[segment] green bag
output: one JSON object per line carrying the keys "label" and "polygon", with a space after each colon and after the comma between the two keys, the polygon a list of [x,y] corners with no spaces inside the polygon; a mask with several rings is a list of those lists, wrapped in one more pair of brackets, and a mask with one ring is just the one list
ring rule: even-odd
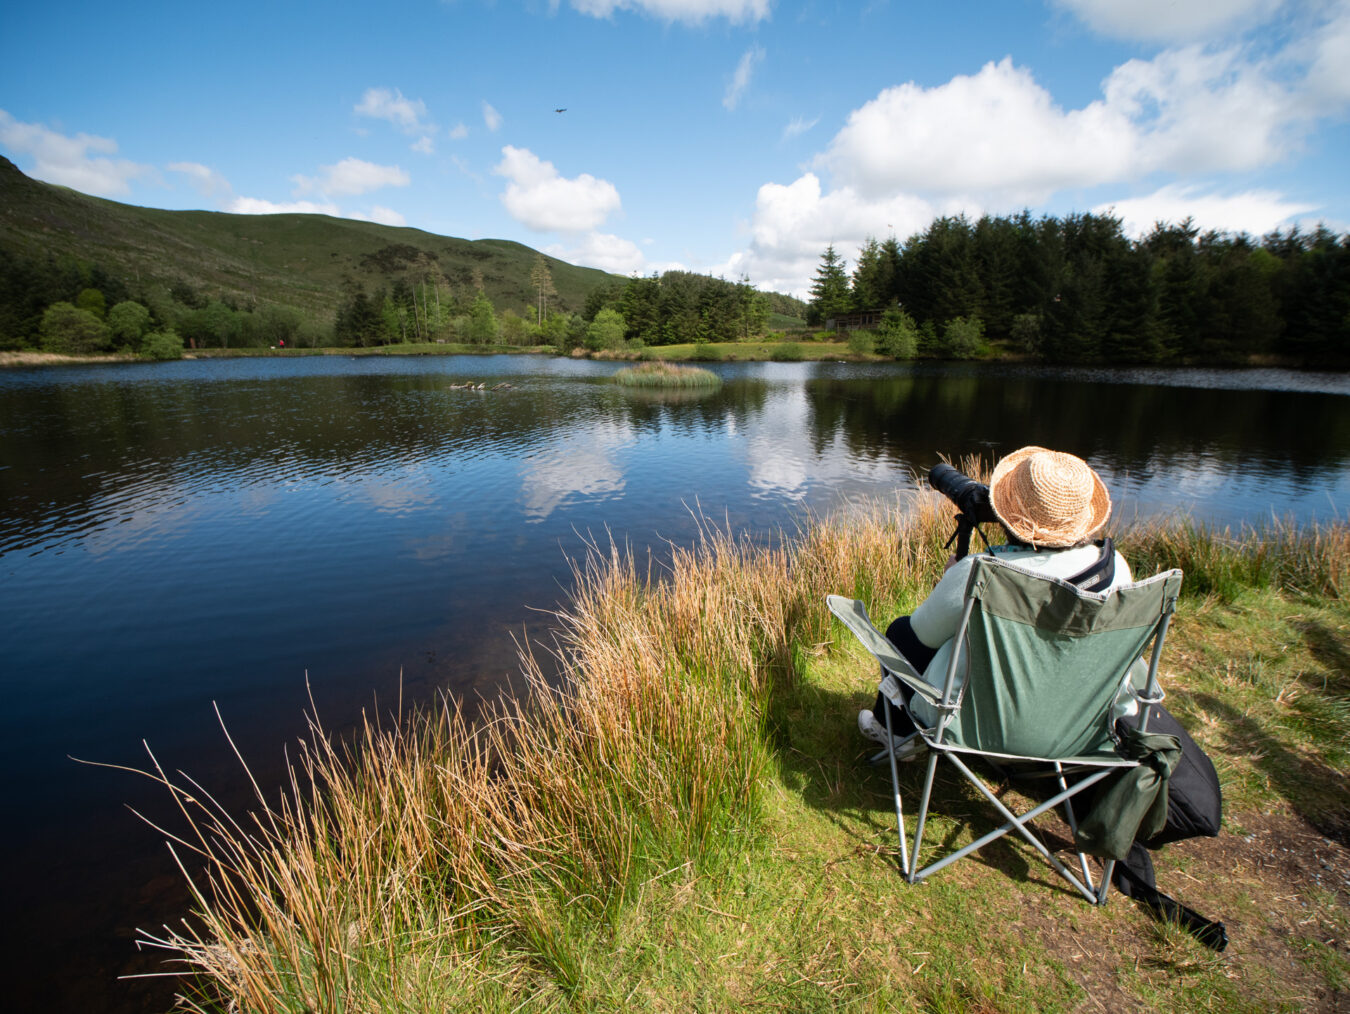
{"label": "green bag", "polygon": [[1075,843],[1080,851],[1105,859],[1125,860],[1135,839],[1146,840],[1161,831],[1166,823],[1168,779],[1181,757],[1181,744],[1176,736],[1158,733],[1143,733],[1128,727],[1122,727],[1123,739],[1119,747],[1121,755],[1141,762],[1137,767],[1122,769],[1102,782],[1085,817],[1078,824]]}

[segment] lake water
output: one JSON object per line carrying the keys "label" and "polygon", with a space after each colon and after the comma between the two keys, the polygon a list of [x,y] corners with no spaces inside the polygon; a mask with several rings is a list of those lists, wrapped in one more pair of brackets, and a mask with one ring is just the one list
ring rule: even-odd
{"label": "lake water", "polygon": [[945,455],[997,455],[1031,442],[1086,456],[1110,486],[1121,516],[1180,509],[1217,524],[1343,518],[1350,499],[1350,377],[1268,371],[1076,371],[1035,368],[826,364],[715,364],[725,383],[715,393],[674,397],[627,391],[605,381],[620,364],[503,356],[487,357],[245,359],[0,371],[0,657],[3,661],[0,750],[9,796],[0,863],[6,874],[3,946],[21,1009],[148,1010],[168,1003],[163,980],[116,981],[116,975],[159,971],[160,956],[133,950],[134,930],[176,919],[185,901],[161,838],[127,810],[164,814],[167,794],[130,774],[77,764],[71,758],[144,767],[146,742],[167,770],[184,769],[229,800],[242,800],[244,784],[217,723],[213,705],[262,779],[276,779],[284,746],[304,734],[308,693],[331,728],[348,728],[362,709],[430,699],[441,688],[469,697],[496,695],[514,673],[514,638],[541,636],[586,542],[613,538],[641,552],[694,538],[697,514],[768,540],[803,516],[861,497],[888,496]]}

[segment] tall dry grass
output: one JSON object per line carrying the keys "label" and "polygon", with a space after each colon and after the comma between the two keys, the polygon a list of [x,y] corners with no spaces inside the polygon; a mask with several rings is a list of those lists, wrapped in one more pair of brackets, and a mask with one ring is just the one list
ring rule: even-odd
{"label": "tall dry grass", "polygon": [[[804,523],[792,537],[764,547],[708,524],[693,548],[672,547],[669,562],[645,571],[620,547],[598,546],[577,566],[570,604],[556,615],[556,638],[549,647],[521,650],[527,693],[496,702],[471,726],[450,700],[389,726],[369,718],[355,738],[341,742],[316,724],[292,765],[290,786],[277,801],[258,789],[253,813],[236,819],[192,782],[152,768],[180,806],[183,827],[171,838],[196,900],[192,919],[144,943],[163,948],[190,974],[182,1009],[250,1012],[511,1009],[527,995],[564,1001],[584,977],[585,946],[612,929],[626,902],[672,870],[716,871],[763,831],[762,806],[774,758],[774,714],[797,688],[803,650],[829,639],[825,593],[861,597],[878,616],[912,607],[942,573],[951,507],[931,492],[916,492],[890,504],[869,504]],[[1281,542],[1273,574],[1317,572],[1322,586],[1342,589],[1350,539],[1344,526]],[[1273,550],[1233,549],[1189,530],[1139,529],[1127,538],[1139,571],[1194,561],[1202,551],[1221,559]]]}
{"label": "tall dry grass", "polygon": [[186,830],[171,835],[197,909],[188,923],[144,943],[168,950],[196,979],[181,1001],[184,1009],[370,1011],[431,1005],[471,1008],[524,988],[565,991],[580,978],[578,941],[609,926],[626,899],[652,879],[687,863],[706,870],[732,858],[760,831],[761,801],[772,756],[768,730],[774,699],[790,693],[797,677],[796,648],[825,640],[829,626],[820,602],[825,591],[849,591],[874,601],[896,601],[940,571],[943,520],[932,498],[918,495],[905,505],[863,507],[826,522],[809,520],[793,538],[765,547],[706,524],[694,548],[672,547],[669,562],[650,574],[616,546],[597,547],[576,568],[570,605],[558,614],[550,659],[527,647],[520,657],[529,692],[493,703],[471,728],[451,701],[390,726],[369,718],[355,739],[342,744],[316,724],[292,765],[289,789],[277,802],[259,789],[252,814],[236,819],[198,787],[155,768],[150,773],[173,791]]}

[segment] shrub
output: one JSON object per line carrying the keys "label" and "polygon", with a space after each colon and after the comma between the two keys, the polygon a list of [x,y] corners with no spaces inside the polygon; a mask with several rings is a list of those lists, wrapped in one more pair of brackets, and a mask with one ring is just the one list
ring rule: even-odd
{"label": "shrub", "polygon": [[50,352],[64,354],[90,353],[107,349],[111,342],[111,334],[103,321],[92,312],[79,308],[68,302],[57,302],[48,307],[43,315],[40,328],[43,349]]}
{"label": "shrub", "polygon": [[1010,336],[1012,340],[1032,355],[1036,355],[1040,353],[1042,345],[1042,323],[1040,315],[1031,313],[1014,315],[1010,329]]}
{"label": "shrub", "polygon": [[875,338],[871,332],[860,329],[856,329],[848,333],[847,346],[850,352],[857,355],[871,355],[875,345]]}
{"label": "shrub", "polygon": [[886,311],[879,329],[879,347],[883,353],[896,359],[912,359],[917,353],[919,341],[919,331],[912,317],[903,310],[894,308]]}
{"label": "shrub", "polygon": [[980,317],[971,315],[971,317],[957,317],[948,321],[944,329],[943,340],[947,353],[956,358],[971,358],[978,354],[983,344],[984,326]]}
{"label": "shrub", "polygon": [[146,358],[158,360],[172,360],[182,358],[183,348],[183,342],[181,338],[171,327],[161,332],[150,332],[143,336],[141,344],[141,355]]}
{"label": "shrub", "polygon": [[624,317],[616,310],[606,308],[599,311],[587,329],[585,341],[587,347],[594,351],[609,349],[617,349],[623,347],[626,324]]}
{"label": "shrub", "polygon": [[772,352],[772,358],[776,361],[792,362],[801,361],[805,358],[804,351],[799,342],[783,342],[776,345]]}

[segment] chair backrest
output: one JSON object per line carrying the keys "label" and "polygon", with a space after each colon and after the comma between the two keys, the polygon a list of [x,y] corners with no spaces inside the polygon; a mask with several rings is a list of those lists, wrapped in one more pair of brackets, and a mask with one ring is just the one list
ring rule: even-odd
{"label": "chair backrest", "polygon": [[[1110,723],[1113,704],[1128,670],[1154,636],[1163,636],[1181,587],[1182,571],[1174,570],[1102,593],[1086,592],[1063,580],[1030,572],[992,557],[981,556],[974,562],[965,593],[968,606],[952,657],[954,666],[966,671],[957,709],[943,731],[944,742],[994,754],[1055,760],[1113,757]],[[1155,676],[1160,639],[1151,658],[1150,684]]]}

